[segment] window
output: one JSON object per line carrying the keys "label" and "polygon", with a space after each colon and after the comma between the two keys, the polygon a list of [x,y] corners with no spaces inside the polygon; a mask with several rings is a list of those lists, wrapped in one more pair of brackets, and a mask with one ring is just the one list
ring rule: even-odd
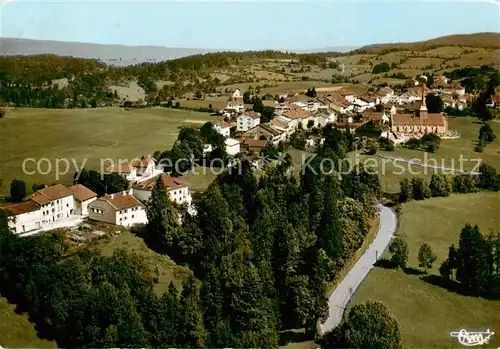
{"label": "window", "polygon": [[134,219],[134,215],[132,215],[132,219]]}
{"label": "window", "polygon": [[67,202],[66,207],[69,207],[69,204]]}

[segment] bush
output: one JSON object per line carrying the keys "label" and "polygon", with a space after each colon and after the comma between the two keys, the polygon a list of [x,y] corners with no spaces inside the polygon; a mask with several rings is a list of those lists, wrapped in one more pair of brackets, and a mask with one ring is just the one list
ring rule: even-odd
{"label": "bush", "polygon": [[3,118],[6,114],[6,113],[5,109],[1,108],[0,109],[0,118]]}
{"label": "bush", "polygon": [[12,200],[18,202],[22,201],[26,195],[26,185],[24,181],[16,179],[15,179],[11,181],[10,190],[10,195]]}
{"label": "bush", "polygon": [[428,244],[423,244],[419,249],[418,253],[419,267],[424,269],[426,273],[428,269],[432,268],[433,263],[436,261],[437,257],[433,252],[431,248]]}
{"label": "bush", "polygon": [[373,67],[372,72],[374,74],[382,73],[390,71],[391,68],[389,64],[385,62],[381,62],[383,63],[378,64]]}

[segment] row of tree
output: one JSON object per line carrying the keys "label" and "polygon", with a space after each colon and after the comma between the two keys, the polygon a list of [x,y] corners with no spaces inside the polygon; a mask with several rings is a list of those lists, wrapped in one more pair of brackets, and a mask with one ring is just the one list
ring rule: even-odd
{"label": "row of tree", "polygon": [[448,196],[452,193],[471,193],[481,189],[496,191],[500,191],[500,175],[493,166],[484,163],[479,166],[480,175],[460,174],[453,177],[436,173],[432,175],[431,179],[429,183],[422,178],[414,177],[411,179],[406,178],[400,181],[400,192],[398,195],[398,201],[402,203],[414,200],[424,200],[431,197],[443,197]]}

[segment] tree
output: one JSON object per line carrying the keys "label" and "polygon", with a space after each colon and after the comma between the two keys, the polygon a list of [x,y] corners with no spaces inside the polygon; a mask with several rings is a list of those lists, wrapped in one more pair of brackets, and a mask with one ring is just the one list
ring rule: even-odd
{"label": "tree", "polygon": [[431,195],[431,191],[428,186],[426,181],[422,178],[414,177],[411,182],[413,195],[413,199],[418,200],[424,200],[430,197]]}
{"label": "tree", "polygon": [[386,72],[390,71],[391,68],[389,64],[385,62],[381,62],[383,63],[378,64],[373,67],[372,73],[375,74]]}
{"label": "tree", "polygon": [[26,195],[26,185],[24,181],[17,179],[13,179],[10,185],[10,195],[12,200],[18,202],[22,201]]}
{"label": "tree", "polygon": [[411,182],[407,177],[400,182],[400,192],[398,198],[401,203],[407,202],[413,199],[413,187]]}
{"label": "tree", "polygon": [[203,315],[200,306],[199,289],[193,276],[190,276],[183,284],[183,286],[180,301],[180,321],[179,326],[178,341],[183,347],[194,348],[203,348],[206,334],[203,322]]}
{"label": "tree", "polygon": [[495,135],[493,130],[489,124],[486,124],[482,126],[479,131],[479,139],[482,140],[483,140],[489,143],[493,142],[496,138],[496,135]]}
{"label": "tree", "polygon": [[444,197],[449,196],[452,190],[452,186],[450,180],[444,175],[440,175],[436,173],[432,175],[431,180],[429,186],[429,188],[433,197]]}
{"label": "tree", "polygon": [[397,235],[392,241],[389,247],[389,250],[392,255],[391,260],[392,264],[397,268],[405,268],[407,263],[409,253],[407,244],[405,240]]}
{"label": "tree", "polygon": [[264,107],[262,100],[258,97],[255,97],[253,100],[253,111],[257,112],[262,114]]}
{"label": "tree", "polygon": [[400,324],[385,304],[379,301],[370,300],[353,306],[344,318],[341,325],[324,336],[322,346],[324,348],[367,348],[390,349],[398,349],[403,348],[402,338]]}
{"label": "tree", "polygon": [[426,96],[426,102],[427,108],[429,113],[441,113],[444,107],[444,103],[439,95],[433,94],[435,93],[431,93]]}
{"label": "tree", "polygon": [[437,257],[433,252],[431,248],[428,244],[423,244],[419,249],[418,253],[419,267],[423,268],[426,273],[428,269],[432,268],[433,263],[436,261]]}
{"label": "tree", "polygon": [[498,178],[496,169],[492,166],[486,163],[482,163],[479,168],[480,175],[479,176],[479,181],[478,186],[483,189],[499,191],[499,187]]}
{"label": "tree", "polygon": [[147,204],[148,207],[147,212],[148,223],[146,226],[146,238],[150,243],[154,247],[160,251],[165,251],[173,246],[175,240],[178,236],[179,232],[179,226],[177,213],[170,198],[165,189],[165,186],[163,182],[164,175],[159,175],[155,185],[152,191],[150,200]]}

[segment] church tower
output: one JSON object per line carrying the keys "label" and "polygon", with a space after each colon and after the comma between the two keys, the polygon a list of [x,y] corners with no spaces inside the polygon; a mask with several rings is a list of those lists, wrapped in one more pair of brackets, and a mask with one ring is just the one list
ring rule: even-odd
{"label": "church tower", "polygon": [[424,119],[427,118],[427,113],[428,111],[426,105],[426,99],[425,90],[426,86],[424,82],[422,85],[422,92],[421,99],[422,97],[421,105],[419,111],[419,116]]}

